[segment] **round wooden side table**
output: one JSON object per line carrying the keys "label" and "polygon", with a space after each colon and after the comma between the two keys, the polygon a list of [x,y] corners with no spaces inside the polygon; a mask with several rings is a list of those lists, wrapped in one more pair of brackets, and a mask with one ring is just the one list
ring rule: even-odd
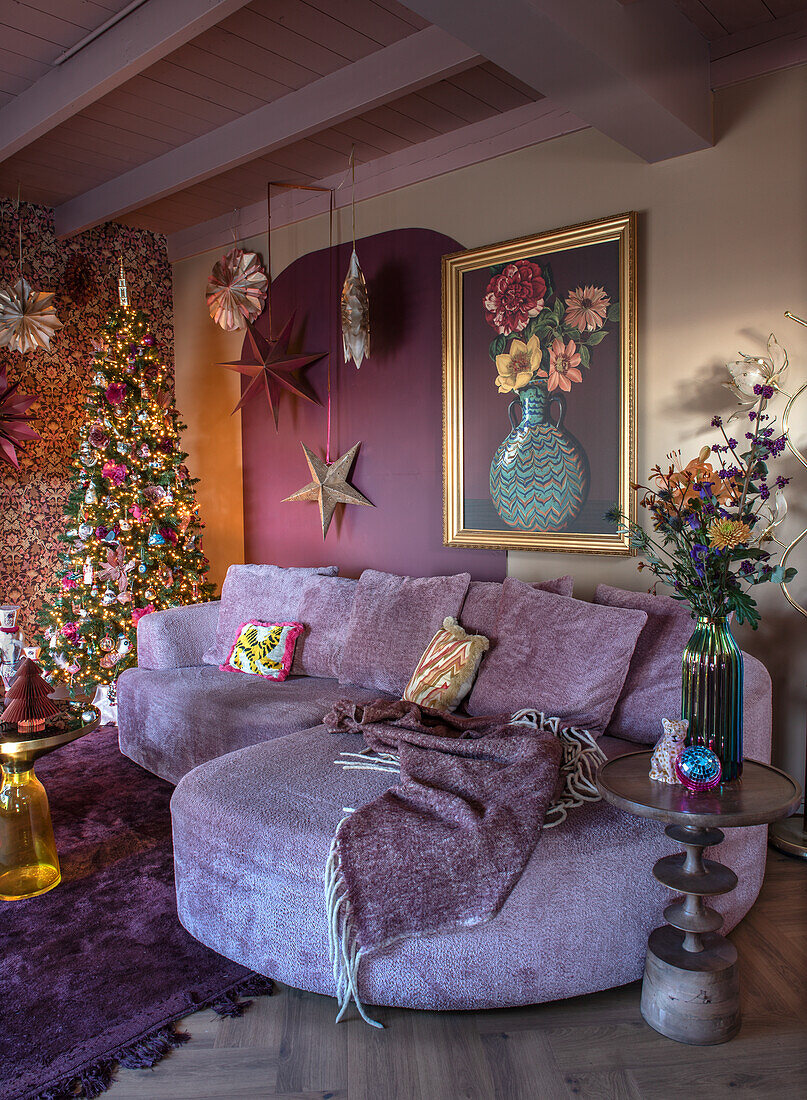
{"label": "round wooden side table", "polygon": [[84,720],[77,717],[69,729],[46,728],[39,734],[13,738],[14,727],[8,724],[0,725],[0,901],[14,901],[36,896],[55,888],[62,879],[47,797],[44,788],[34,773],[34,764],[42,756],[87,734],[99,726],[100,716],[95,707],[96,715],[89,723],[79,724]]}
{"label": "round wooden side table", "polygon": [[686,851],[660,859],[652,869],[656,879],[683,897],[663,910],[667,924],[654,930],[649,937],[641,1000],[641,1016],[656,1030],[675,1041],[697,1045],[716,1045],[735,1037],[740,1025],[737,949],[717,931],[723,924],[722,916],[704,903],[703,898],[732,891],[739,881],[732,870],[715,861],[703,858],[703,848],[719,845],[725,837],[722,828],[765,824],[787,817],[798,805],[801,793],[798,784],[784,772],[765,764],[744,760],[742,780],[701,792],[692,792],[681,786],[648,779],[652,751],[640,751],[612,759],[600,769],[596,784],[603,798],[620,809],[667,824],[666,834],[683,845]]}

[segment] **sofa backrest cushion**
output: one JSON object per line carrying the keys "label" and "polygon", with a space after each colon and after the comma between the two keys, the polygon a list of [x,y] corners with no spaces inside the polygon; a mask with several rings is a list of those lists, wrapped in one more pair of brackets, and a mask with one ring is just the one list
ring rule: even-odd
{"label": "sofa backrest cushion", "polygon": [[636,643],[648,616],[643,611],[606,607],[534,589],[520,581],[510,578],[504,580],[496,625],[497,645],[484,659],[466,708],[471,715],[509,713],[524,708],[536,709],[567,724],[601,734],[605,730],[622,689]]}
{"label": "sofa backrest cushion", "polygon": [[632,657],[624,686],[607,729],[608,734],[641,744],[654,744],[662,734],[661,718],[680,718],[682,681],[681,665],[683,650],[694,629],[688,605],[667,596],[628,591],[600,584],[595,591],[595,603],[604,606],[637,609],[647,613],[647,622],[642,630]]}
{"label": "sofa backrest cushion", "polygon": [[221,665],[225,662],[242,623],[252,619],[264,621],[301,621],[299,612],[306,588],[317,576],[332,576],[338,572],[338,566],[327,566],[304,568],[283,568],[273,565],[238,564],[229,566],[222,589],[215,645],[210,647],[204,654],[203,661],[207,664]]}
{"label": "sofa backrest cushion", "polygon": [[297,643],[292,671],[296,675],[338,678],[342,650],[346,641],[352,608],[358,583],[355,579],[323,576],[306,586],[299,612],[299,620],[304,626],[304,631]]}
{"label": "sofa backrest cushion", "polygon": [[355,684],[401,696],[425,649],[446,617],[458,618],[470,581],[469,573],[436,577],[403,577],[373,570],[364,570],[358,583],[340,667],[340,684]]}
{"label": "sofa backrest cushion", "polygon": [[[470,633],[481,634],[489,638],[491,651],[496,643],[495,631],[499,604],[502,592],[502,582],[494,582],[471,581],[460,617],[460,623]],[[541,582],[532,582],[529,587],[569,597],[573,595],[574,578],[568,575]]]}

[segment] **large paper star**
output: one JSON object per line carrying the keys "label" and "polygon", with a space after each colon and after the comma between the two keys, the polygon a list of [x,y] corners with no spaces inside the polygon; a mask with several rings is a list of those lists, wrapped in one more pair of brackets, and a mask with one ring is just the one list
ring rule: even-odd
{"label": "large paper star", "polygon": [[315,456],[305,445],[301,444],[313,479],[310,483],[284,500],[286,501],[318,500],[319,505],[324,540],[326,536],[337,504],[355,504],[373,507],[372,503],[346,481],[361,443],[357,442],[353,447],[334,462],[329,464]]}
{"label": "large paper star", "polygon": [[246,322],[247,331],[241,357],[238,361],[219,364],[225,367],[253,378],[232,413],[236,413],[247,401],[263,390],[273,417],[276,429],[278,424],[278,402],[282,389],[313,403],[322,404],[305,379],[291,373],[321,358],[327,353],[300,353],[296,355],[288,355],[288,348],[295,315],[291,315],[278,336],[268,338],[262,335],[250,321]]}

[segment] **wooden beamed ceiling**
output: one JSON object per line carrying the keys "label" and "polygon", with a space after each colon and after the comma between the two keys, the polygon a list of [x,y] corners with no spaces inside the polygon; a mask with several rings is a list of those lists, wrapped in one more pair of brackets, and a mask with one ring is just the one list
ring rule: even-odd
{"label": "wooden beamed ceiling", "polygon": [[[240,228],[257,223],[267,180],[330,181],[341,178],[354,145],[360,189],[367,196],[592,124],[651,162],[710,144],[710,89],[807,60],[807,0],[533,0],[214,0],[146,0],[58,66],[55,60],[130,6],[130,0],[8,0],[0,6],[0,192],[55,206],[58,230],[66,235],[105,220],[117,220],[173,234],[177,255],[230,237],[236,207]],[[307,216],[312,203],[285,198],[278,203],[282,218]]]}

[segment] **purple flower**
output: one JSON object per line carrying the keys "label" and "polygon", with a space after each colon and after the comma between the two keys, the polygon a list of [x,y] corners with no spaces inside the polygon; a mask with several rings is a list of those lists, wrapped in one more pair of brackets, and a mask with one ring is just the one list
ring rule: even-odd
{"label": "purple flower", "polygon": [[122,404],[126,394],[126,386],[122,383],[112,383],[107,387],[105,395],[108,402],[113,405],[118,405]]}
{"label": "purple flower", "polygon": [[733,438],[729,438],[728,443],[728,447],[733,450],[738,446],[737,440]]}
{"label": "purple flower", "polygon": [[722,418],[718,415],[714,415],[711,421],[711,426],[715,428],[721,427],[722,423]]}
{"label": "purple flower", "polygon": [[774,387],[764,384],[758,384],[753,387],[755,395],[759,396],[767,400],[771,399],[774,395]]}
{"label": "purple flower", "polygon": [[776,479],[776,486],[780,489],[784,489],[786,485],[790,483],[790,478],[779,475]]}
{"label": "purple flower", "polygon": [[745,575],[751,575],[754,571],[754,566],[752,562],[748,560],[744,560],[740,566],[740,571]]}
{"label": "purple flower", "polygon": [[763,501],[769,499],[770,495],[770,489],[767,484],[763,482],[759,487],[759,495]]}

